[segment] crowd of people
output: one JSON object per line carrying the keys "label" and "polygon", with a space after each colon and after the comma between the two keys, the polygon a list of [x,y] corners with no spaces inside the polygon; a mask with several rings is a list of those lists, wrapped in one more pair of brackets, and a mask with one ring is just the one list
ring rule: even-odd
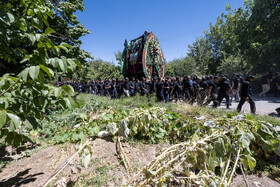
{"label": "crowd of people", "polygon": [[150,80],[143,78],[141,80],[133,78],[127,78],[123,80],[116,79],[94,80],[87,82],[73,81],[55,82],[56,87],[65,84],[71,85],[74,88],[75,92],[79,92],[90,93],[98,95],[111,97],[111,99],[116,99],[122,96],[128,97],[132,97],[138,94],[142,96],[147,96],[155,94],[157,102],[183,101],[192,104],[196,103],[198,105],[204,106],[208,105],[212,102],[214,107],[219,107],[224,98],[226,101],[226,107],[229,108],[233,100],[240,103],[239,104],[236,110],[241,111],[242,104],[243,105],[247,100],[250,104],[252,114],[256,112],[255,102],[252,97],[252,88],[251,83],[254,79],[254,76],[248,75],[245,80],[238,74],[234,74],[232,78],[230,78],[226,75],[201,77],[194,75],[195,76],[173,77],[165,77],[163,78],[155,77]]}

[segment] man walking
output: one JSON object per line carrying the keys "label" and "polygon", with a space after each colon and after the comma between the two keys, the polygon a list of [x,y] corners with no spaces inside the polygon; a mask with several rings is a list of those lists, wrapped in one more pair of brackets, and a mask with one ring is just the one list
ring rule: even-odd
{"label": "man walking", "polygon": [[242,83],[240,91],[240,96],[241,98],[239,103],[237,107],[237,111],[240,112],[242,107],[246,100],[247,101],[248,101],[250,105],[251,113],[254,114],[255,114],[256,110],[255,102],[253,101],[252,94],[252,86],[251,84],[254,79],[254,77],[253,75],[249,75],[247,78],[247,80]]}

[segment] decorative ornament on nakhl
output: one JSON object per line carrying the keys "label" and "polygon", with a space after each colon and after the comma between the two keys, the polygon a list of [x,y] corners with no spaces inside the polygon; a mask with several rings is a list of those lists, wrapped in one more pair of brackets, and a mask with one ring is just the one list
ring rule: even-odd
{"label": "decorative ornament on nakhl", "polygon": [[127,43],[127,40],[124,45],[125,49],[123,51],[121,65],[122,74],[126,77],[130,78],[134,77],[138,79],[142,79],[144,77],[150,79],[153,77],[158,77],[163,78],[165,70],[165,61],[163,53],[159,43],[155,35],[151,31],[149,34],[146,30],[143,35]]}

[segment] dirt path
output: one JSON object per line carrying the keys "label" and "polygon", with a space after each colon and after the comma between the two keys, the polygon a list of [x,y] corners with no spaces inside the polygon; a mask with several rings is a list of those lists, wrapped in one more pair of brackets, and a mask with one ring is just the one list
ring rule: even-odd
{"label": "dirt path", "polygon": [[[119,160],[116,152],[115,143],[98,138],[91,142],[93,150],[93,158],[89,168],[85,169],[84,168],[79,172],[73,172],[73,166],[79,165],[80,161],[78,157],[76,158],[74,162],[68,165],[61,174],[59,174],[55,181],[59,179],[66,179],[65,183],[80,183],[81,185],[92,186],[120,186],[126,184],[133,175],[135,173],[151,160],[155,157],[156,151],[163,147],[160,145],[145,145],[141,144],[133,146],[126,143],[122,144],[131,164],[131,174],[128,174]],[[66,146],[60,145],[44,149],[26,158],[14,162],[3,169],[0,173],[0,187],[16,186],[31,187],[38,186],[42,186],[59,166],[71,155],[75,152],[74,145],[69,144]],[[50,184],[54,186],[54,182]]]}
{"label": "dirt path", "polygon": [[[116,151],[115,143],[113,142],[98,138],[91,142],[93,150],[93,158],[90,165],[87,169],[84,168],[80,171],[73,172],[73,167],[78,166],[80,162],[79,158],[77,158],[64,169],[63,172],[49,185],[53,186],[60,181],[64,185],[78,184],[76,186],[123,186],[145,165],[155,158],[156,154],[157,153],[169,145],[156,145],[138,144],[132,145],[125,143],[122,145],[127,155],[131,165],[130,173],[127,172],[118,157]],[[43,149],[40,151],[20,160],[15,161],[3,169],[0,173],[0,186],[3,187],[14,186],[33,187],[42,186],[56,169],[71,155],[75,152],[74,145],[72,144],[64,144]],[[253,186],[257,187],[261,186],[268,187],[273,187],[280,186],[280,184],[264,175],[258,176],[254,175],[248,176],[249,183]],[[233,186],[245,186],[242,176],[239,175],[234,179]]]}

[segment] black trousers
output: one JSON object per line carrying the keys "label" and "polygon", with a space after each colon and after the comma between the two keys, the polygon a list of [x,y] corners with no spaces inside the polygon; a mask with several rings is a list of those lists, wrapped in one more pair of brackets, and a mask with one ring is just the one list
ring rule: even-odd
{"label": "black trousers", "polygon": [[225,97],[226,100],[226,107],[229,108],[230,103],[230,99],[228,94],[226,93],[219,93],[217,99],[218,104],[220,105],[220,104]]}
{"label": "black trousers", "polygon": [[216,97],[214,93],[211,93],[209,98],[208,99],[204,104],[205,106],[211,103],[212,100],[213,102],[213,107],[217,107],[218,106],[218,102]]}
{"label": "black trousers", "polygon": [[[256,113],[256,107],[255,103],[251,97],[250,96],[248,101],[250,105],[251,113],[254,114]],[[237,111],[240,112],[242,107],[246,100],[244,99],[246,98],[241,97],[241,99],[237,107]]]}

